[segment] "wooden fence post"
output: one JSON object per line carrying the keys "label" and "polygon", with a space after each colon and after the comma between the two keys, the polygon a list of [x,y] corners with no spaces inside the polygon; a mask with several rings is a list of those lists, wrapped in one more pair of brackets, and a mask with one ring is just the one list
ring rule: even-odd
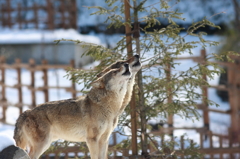
{"label": "wooden fence post", "polygon": [[203,149],[203,138],[204,134],[201,132],[199,133],[200,137],[200,148]]}
{"label": "wooden fence post", "polygon": [[7,12],[7,18],[8,16],[7,20],[7,24],[9,28],[12,28],[12,24],[11,13],[12,12],[11,9],[11,4],[10,0],[7,0],[7,4],[6,8]]}
{"label": "wooden fence post", "polygon": [[30,86],[31,90],[30,88],[31,92],[32,102],[32,108],[36,107],[36,102],[35,87],[35,73],[34,69],[35,65],[35,60],[34,59],[30,59],[29,62],[30,70],[31,82]]}
{"label": "wooden fence post", "polygon": [[[181,136],[180,141],[181,150],[183,151],[184,149],[184,136]],[[184,159],[184,154],[181,154],[181,159]]]}
{"label": "wooden fence post", "polygon": [[4,6],[6,5],[2,4],[1,5],[0,10],[1,8],[0,12],[1,16],[0,17],[0,21],[2,22],[2,26],[5,27],[6,24],[4,16],[5,11],[4,13]]}
{"label": "wooden fence post", "polygon": [[64,159],[68,159],[69,157],[68,156],[68,152],[66,152],[64,156]]}
{"label": "wooden fence post", "polygon": [[35,24],[35,28],[38,29],[38,7],[36,3],[33,4],[34,20],[33,18]]}
{"label": "wooden fence post", "polygon": [[46,8],[47,6],[46,10],[47,8],[48,18],[48,22],[47,20],[48,25],[48,29],[53,30],[55,26],[54,25],[54,9],[53,5],[50,0],[47,0],[47,4]]}
{"label": "wooden fence post", "polygon": [[20,115],[23,111],[23,107],[22,92],[22,87],[21,72],[21,66],[20,68],[21,60],[19,59],[15,59],[16,66],[17,76],[18,81],[17,85],[18,93],[18,101],[20,105],[19,110]]}
{"label": "wooden fence post", "polygon": [[71,0],[70,3],[71,3],[71,7],[69,13],[70,11],[70,17],[68,18],[72,19],[70,21],[71,24],[70,25],[71,28],[77,29],[77,7],[76,0]]}
{"label": "wooden fence post", "polygon": [[64,28],[65,30],[66,28],[66,21],[65,12],[66,8],[65,7],[69,8],[68,7],[68,5],[67,7],[65,3],[64,5],[64,0],[59,1],[61,2],[60,6],[59,10],[60,9],[61,18],[62,24],[61,22],[60,27]]}
{"label": "wooden fence post", "polygon": [[[219,148],[222,148],[223,146],[223,142],[222,144],[223,138],[223,136],[221,134],[219,137]],[[219,156],[220,154],[220,159],[223,159],[223,153],[221,151],[220,153]]]}
{"label": "wooden fence post", "polygon": [[[2,79],[1,77],[2,91],[1,89],[2,96],[1,101],[3,102],[2,107],[2,117],[3,115],[2,120],[4,122],[6,122],[6,113],[7,107],[6,103],[7,101],[6,97],[5,82],[5,70],[4,66],[2,66],[1,69],[1,75]],[[5,63],[5,57],[1,56],[3,57],[0,57],[0,64],[2,65],[6,64]]]}
{"label": "wooden fence post", "polygon": [[231,126],[229,132],[229,137],[230,145],[228,146],[232,146],[232,144],[238,142],[239,126],[239,96],[240,94],[238,88],[239,90],[237,83],[238,77],[237,79],[239,68],[238,70],[239,64],[233,64],[232,67],[228,67],[228,84],[229,90],[228,88],[229,96],[229,101],[231,109]]}
{"label": "wooden fence post", "polygon": [[[209,139],[210,144],[209,142],[210,146],[210,149],[214,148],[213,147],[213,140],[212,136],[213,138],[212,131],[208,131]],[[212,154],[210,154],[210,158],[213,159],[214,157],[214,155]]]}
{"label": "wooden fence post", "polygon": [[19,29],[22,29],[22,22],[21,11],[22,13],[21,3],[18,3],[17,11],[18,15],[17,17],[17,21],[19,24]]}
{"label": "wooden fence post", "polygon": [[[208,114],[209,116],[208,112],[209,114],[208,109],[208,104],[206,100],[207,100],[208,96],[208,88],[205,86],[203,86],[202,89],[202,96],[203,94],[202,102],[203,106],[204,110],[203,108],[203,113],[204,127],[208,129],[206,130],[209,130],[209,118]],[[207,50],[203,49],[201,51],[201,58],[202,60],[201,62],[204,66],[206,63],[206,51]],[[206,74],[203,74],[202,76],[203,80],[207,81],[207,77]]]}
{"label": "wooden fence post", "polygon": [[[72,87],[71,85],[72,89],[72,97],[75,98],[76,98],[76,88],[75,81],[72,80],[71,83],[72,81]],[[75,68],[75,61],[73,60],[70,61],[70,66],[73,68]]]}
{"label": "wooden fence post", "polygon": [[122,152],[122,159],[126,159],[124,158],[129,157],[129,150],[127,149],[123,149]]}
{"label": "wooden fence post", "polygon": [[[48,72],[47,68],[44,67],[42,70],[43,71],[43,75],[44,85],[43,89],[45,102],[48,102],[49,100],[49,92],[47,86],[48,88]],[[42,64],[43,66],[48,64],[47,60],[42,60]]]}

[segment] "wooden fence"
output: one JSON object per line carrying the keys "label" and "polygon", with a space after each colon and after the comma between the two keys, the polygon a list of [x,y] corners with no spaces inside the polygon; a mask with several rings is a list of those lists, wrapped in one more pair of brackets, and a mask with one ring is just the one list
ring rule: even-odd
{"label": "wooden fence", "polygon": [[[7,27],[11,28],[14,26],[20,28],[18,29],[27,28],[34,28],[38,29],[40,28],[45,29],[49,29],[51,30],[57,28],[72,28],[77,29],[77,11],[76,0],[43,0],[40,5],[38,1],[31,1],[32,5],[27,5],[25,0],[25,6],[24,3],[19,2],[17,5],[11,0],[2,0],[0,4],[0,25],[3,27]],[[29,17],[28,19],[29,15],[33,16],[30,20]]]}
{"label": "wooden fence", "polygon": [[[0,57],[0,62],[1,78],[0,82],[1,90],[1,99],[0,104],[2,108],[2,118],[0,118],[0,121],[4,123],[9,124],[6,120],[6,111],[9,106],[17,107],[19,109],[19,113],[20,115],[23,111],[23,107],[25,106],[29,108],[33,108],[36,107],[36,98],[37,100],[36,94],[38,91],[43,92],[44,96],[44,102],[50,101],[49,100],[49,90],[54,89],[65,89],[66,91],[71,93],[73,98],[76,97],[77,92],[76,89],[75,83],[71,82],[73,83],[68,87],[64,86],[49,86],[48,81],[50,77],[48,77],[48,70],[53,69],[66,69],[70,67],[74,68],[74,60],[70,61],[69,65],[49,65],[46,60],[42,60],[42,64],[40,65],[36,65],[34,59],[30,59],[28,64],[21,63],[20,59],[16,59],[14,64],[9,64],[5,63],[5,59],[4,57]],[[8,99],[7,100],[6,94],[6,90],[7,88],[16,89],[18,93],[18,101],[17,103],[12,103],[10,98]],[[17,75],[17,83],[9,85],[5,83],[8,79],[9,81],[9,77],[6,77],[6,70],[10,70],[8,69],[12,70],[16,70],[15,71]],[[29,89],[31,93],[31,103],[23,103],[23,92],[22,90],[24,87]],[[36,79],[35,74],[37,71],[41,71],[43,75],[42,77],[43,85],[38,87],[36,87]],[[26,79],[30,79],[30,83],[28,84],[23,84],[22,80],[24,79],[22,76],[22,70],[24,69],[30,72],[29,76],[31,77],[25,77]]]}
{"label": "wooden fence", "polygon": [[[229,97],[230,110],[225,111],[209,108],[205,101],[198,105],[199,110],[203,110],[203,127],[199,128],[193,127],[173,127],[173,115],[168,118],[168,128],[161,128],[160,130],[152,131],[151,134],[162,137],[166,134],[172,134],[176,130],[182,129],[187,130],[195,130],[199,137],[200,152],[205,153],[205,158],[236,159],[240,158],[240,127],[239,123],[240,119],[239,117],[240,107],[240,66],[240,58],[233,57],[236,61],[235,63],[215,62],[226,67],[228,71],[228,85],[209,86],[212,88],[224,90],[228,91]],[[4,57],[0,57],[0,66],[1,74],[0,85],[2,93],[0,104],[2,108],[2,115],[1,122],[6,123],[6,110],[10,105],[18,108],[21,114],[23,110],[23,105],[32,108],[36,106],[36,92],[41,91],[44,95],[44,101],[47,102],[50,96],[49,91],[51,89],[64,89],[72,94],[72,97],[76,97],[77,93],[76,87],[74,83],[67,87],[58,86],[54,87],[48,85],[48,79],[50,78],[47,73],[49,69],[56,69],[61,68],[65,69],[70,66],[74,67],[74,61],[71,61],[69,65],[48,65],[46,60],[43,60],[41,65],[36,65],[33,59],[29,60],[29,64],[24,64],[17,58],[15,64],[10,65],[5,63]],[[209,126],[210,125],[209,116],[209,112],[212,112],[229,115],[231,120],[228,133],[224,135],[210,131]],[[79,147],[73,146],[74,147],[60,148],[53,152],[46,152],[42,158],[68,158],[69,155],[73,157],[81,156],[85,157],[90,154],[85,151],[80,150]],[[130,150],[115,150],[111,147],[116,143],[116,135],[114,132],[113,136],[114,144],[109,147],[109,151],[113,153],[113,158],[123,158],[119,156],[142,158],[142,156],[132,156]],[[15,70],[17,75],[17,83],[8,86],[5,81],[9,79],[5,74],[7,69]],[[11,103],[9,99],[6,98],[6,89],[9,88],[16,89],[18,93],[18,103]],[[195,62],[204,64],[206,56],[205,50],[202,50],[200,56],[190,57],[182,57],[175,60],[192,60]],[[22,91],[23,87],[27,87],[31,92],[31,104],[27,104],[23,103],[23,95]],[[22,79],[21,70],[24,69],[30,72],[30,77],[31,81],[29,85],[22,84]],[[41,71],[43,75],[43,86],[36,87],[35,80],[35,71]],[[182,157],[181,152],[185,147],[182,136],[180,144],[180,148],[174,151]],[[202,90],[206,98],[208,95],[208,87],[203,87]],[[149,146],[149,152],[153,154],[156,151],[153,147]],[[171,68],[168,67],[169,76],[166,78],[171,78]],[[207,147],[204,142],[209,142]],[[171,97],[167,100],[171,103]],[[163,143],[155,143],[159,146]],[[206,80],[206,75],[202,77]],[[158,155],[154,157],[161,158]],[[164,141],[163,137],[160,141]],[[51,157],[53,153],[55,157]],[[60,153],[62,157],[58,157]],[[212,143],[218,143],[216,145]]]}

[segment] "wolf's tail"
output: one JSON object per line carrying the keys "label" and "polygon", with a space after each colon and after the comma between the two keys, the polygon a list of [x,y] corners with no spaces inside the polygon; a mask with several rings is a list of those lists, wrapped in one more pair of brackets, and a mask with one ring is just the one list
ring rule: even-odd
{"label": "wolf's tail", "polygon": [[28,116],[29,110],[28,110],[24,112],[19,116],[19,119],[18,117],[17,121],[15,125],[14,136],[13,138],[15,139],[16,143],[17,146],[23,149],[26,149],[27,144],[27,140],[25,135],[23,129],[25,122],[25,121]]}

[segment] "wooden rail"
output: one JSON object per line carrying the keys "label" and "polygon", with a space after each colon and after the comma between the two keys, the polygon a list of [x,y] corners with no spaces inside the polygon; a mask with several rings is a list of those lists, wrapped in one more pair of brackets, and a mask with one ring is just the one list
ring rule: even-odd
{"label": "wooden rail", "polygon": [[[0,79],[1,94],[0,107],[2,107],[2,117],[0,121],[4,123],[10,124],[12,123],[7,123],[6,118],[6,112],[8,107],[10,106],[17,107],[19,110],[19,114],[21,114],[24,106],[29,107],[27,108],[32,108],[36,107],[36,92],[39,91],[43,92],[44,96],[44,101],[47,102],[49,101],[49,90],[54,89],[63,89],[67,92],[71,93],[73,98],[76,97],[77,91],[75,85],[76,84],[72,82],[72,84],[68,86],[49,86],[48,81],[49,79],[48,74],[48,70],[53,69],[66,69],[70,67],[74,68],[74,61],[72,60],[69,65],[49,65],[46,60],[42,60],[42,64],[38,65],[36,65],[34,60],[32,59],[29,60],[29,64],[25,64],[21,63],[20,59],[16,59],[14,64],[10,65],[5,63],[5,58],[0,56],[0,60],[1,80]],[[6,70],[10,70],[8,69],[15,70],[16,70],[17,78],[17,83],[9,85],[10,84],[5,84],[8,79],[6,75]],[[15,89],[16,89],[18,93],[18,103],[15,103],[11,102],[11,99],[7,99],[6,94],[6,89],[10,89],[8,88]],[[23,90],[22,92],[23,87],[26,87],[31,93],[31,104],[27,104],[23,102]],[[43,80],[43,85],[38,87],[34,84],[36,83],[35,74],[37,71],[41,71],[43,73],[42,82]],[[22,81],[22,69],[29,71],[30,75],[30,77],[25,77],[31,79],[30,84],[23,84]]]}
{"label": "wooden rail", "polygon": [[[23,3],[19,2],[18,4],[14,6],[12,5],[14,1],[10,0],[1,0],[0,7],[0,24],[2,27],[6,27],[11,28],[15,25],[18,24],[18,28],[20,29],[32,27],[39,29],[40,27],[45,27],[41,29],[50,29],[50,30],[58,28],[65,28],[63,29],[72,28],[77,29],[77,7],[76,0],[43,0],[45,5],[41,5],[36,2],[36,1],[30,6],[23,6]],[[32,12],[33,12],[33,18],[31,19],[27,19],[26,14]],[[37,14],[40,12],[45,12],[45,14],[40,14],[42,15]],[[27,26],[30,24],[34,24],[35,25]],[[42,25],[40,26],[39,24],[44,24],[44,26]],[[60,16],[55,16],[58,15]]]}

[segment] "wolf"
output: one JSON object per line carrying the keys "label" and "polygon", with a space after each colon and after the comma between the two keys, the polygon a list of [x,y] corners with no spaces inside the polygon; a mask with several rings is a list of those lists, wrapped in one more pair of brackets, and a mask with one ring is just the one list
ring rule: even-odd
{"label": "wolf", "polygon": [[[121,68],[119,67],[123,64],[121,63],[128,63],[132,73],[132,75],[128,82],[127,91],[124,98],[122,105],[119,111],[118,115],[121,115],[126,107],[129,103],[131,99],[134,85],[135,83],[135,78],[137,73],[141,68],[142,66],[140,60],[140,56],[137,54],[127,60],[121,60],[117,61],[104,69],[104,70],[97,74],[97,77],[101,77],[105,73],[110,70],[112,69]],[[116,125],[118,123],[117,121]]]}
{"label": "wolf", "polygon": [[86,96],[80,96],[75,99],[71,99],[49,102],[43,104],[31,110],[28,110],[21,114],[17,120],[14,132],[14,138],[16,142],[16,145],[23,149],[29,148],[29,155],[31,159],[38,159],[43,152],[48,148],[53,141],[60,139],[77,142],[86,142],[89,149],[91,158],[94,159],[105,159],[107,155],[109,137],[111,133],[116,125],[117,118],[123,102],[127,89],[128,83],[132,73],[130,71],[128,63],[121,63],[119,68],[111,69],[102,74],[98,79],[91,83],[92,87]]}

